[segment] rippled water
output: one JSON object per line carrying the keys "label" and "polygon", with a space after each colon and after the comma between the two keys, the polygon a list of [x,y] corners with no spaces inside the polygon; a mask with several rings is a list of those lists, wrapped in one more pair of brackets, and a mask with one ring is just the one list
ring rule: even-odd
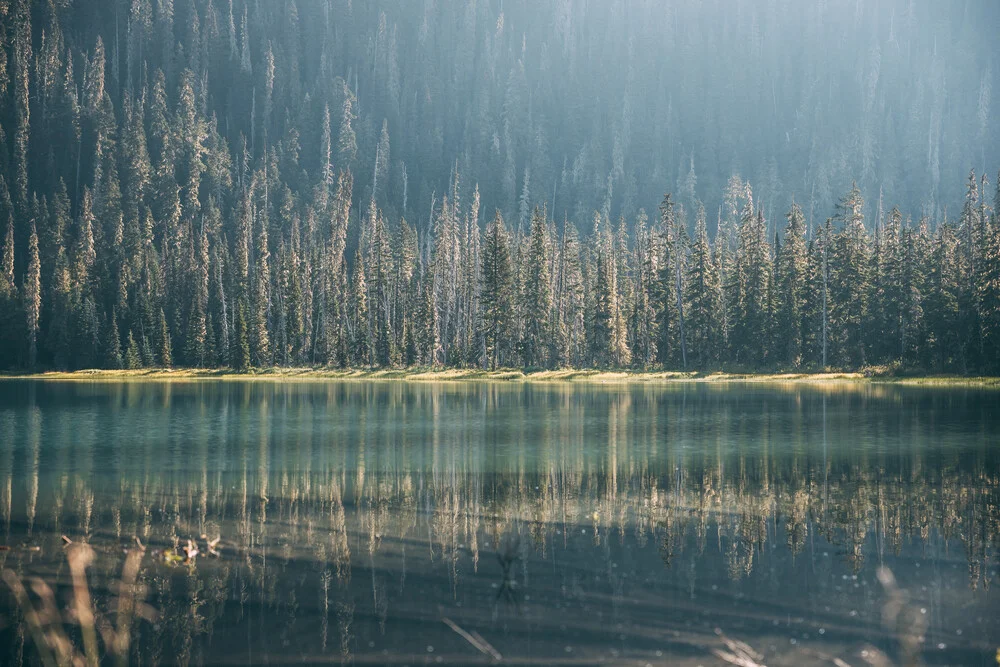
{"label": "rippled water", "polygon": [[[54,587],[60,605],[72,599],[61,536],[92,545],[97,557],[88,574],[97,605],[110,620],[125,556],[138,539],[147,546],[139,578],[156,619],[135,621],[129,660],[136,664],[277,664],[301,661],[411,664],[497,662],[581,664],[721,664],[722,636],[749,644],[767,665],[863,664],[881,651],[897,665],[908,661],[907,646],[916,646],[926,664],[995,665],[1000,633],[997,585],[1000,520],[1000,391],[857,385],[630,386],[494,383],[311,382],[69,383],[2,381],[0,393],[0,564],[26,581],[37,575]],[[18,606],[5,586],[0,593],[0,664],[32,663],[36,651]],[[190,564],[167,562],[191,538],[204,552]],[[219,536],[218,557],[206,555],[204,542]]]}

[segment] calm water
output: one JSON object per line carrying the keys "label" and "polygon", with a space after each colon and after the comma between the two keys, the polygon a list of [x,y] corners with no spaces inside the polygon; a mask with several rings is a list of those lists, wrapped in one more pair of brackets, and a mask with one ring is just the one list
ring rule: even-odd
{"label": "calm water", "polygon": [[[908,637],[922,638],[922,661],[932,664],[995,665],[1000,638],[1000,603],[997,596],[1000,523],[1000,392],[896,387],[634,386],[372,383],[53,383],[2,380],[0,391],[0,545],[0,565],[25,577],[40,576],[68,599],[68,573],[60,535],[92,544],[98,557],[89,574],[98,606],[109,610],[125,555],[137,536],[148,546],[140,577],[159,620],[136,623],[131,661],[136,664],[340,662],[409,664],[495,662],[581,664],[719,665],[717,630],[756,649],[766,665],[861,664],[880,650],[900,664]],[[34,649],[5,586],[0,593],[0,665],[33,661]],[[202,535],[221,538],[218,557],[201,556],[191,565],[165,563],[163,551]],[[900,588],[890,592],[878,580],[880,567],[892,572]]]}

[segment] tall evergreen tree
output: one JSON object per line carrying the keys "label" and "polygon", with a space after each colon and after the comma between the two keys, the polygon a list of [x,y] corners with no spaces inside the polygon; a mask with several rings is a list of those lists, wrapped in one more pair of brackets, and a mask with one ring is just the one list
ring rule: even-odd
{"label": "tall evergreen tree", "polygon": [[807,252],[805,240],[805,221],[801,208],[794,203],[786,217],[787,221],[781,247],[775,258],[776,293],[775,342],[779,344],[775,351],[775,361],[779,364],[797,367],[802,363],[803,347],[803,321],[807,284]]}
{"label": "tall evergreen tree", "polygon": [[39,320],[42,306],[41,295],[41,270],[39,254],[39,242],[35,224],[31,224],[28,253],[29,257],[27,271],[25,275],[23,289],[28,341],[28,366],[34,368],[37,362],[39,330]]}
{"label": "tall evergreen tree", "polygon": [[860,191],[856,185],[840,200],[836,219],[842,226],[833,239],[830,258],[831,273],[830,290],[830,319],[833,336],[831,340],[838,363],[855,369],[867,363],[866,338],[864,328],[870,291],[870,252],[869,239],[864,226],[863,208],[864,204]]}
{"label": "tall evergreen tree", "polygon": [[658,228],[660,252],[656,285],[654,292],[657,334],[656,341],[657,359],[664,367],[674,363],[678,355],[679,343],[677,301],[677,283],[676,268],[679,262],[674,259],[674,254],[685,251],[678,244],[675,235],[678,228],[673,200],[668,192],[659,207],[660,216]]}
{"label": "tall evergreen tree", "polygon": [[739,365],[762,366],[766,361],[767,346],[759,343],[769,339],[770,328],[768,308],[772,272],[771,261],[771,249],[767,239],[767,230],[762,211],[754,208],[751,189],[747,183],[745,193],[745,204],[738,232],[738,242],[730,291],[730,319],[732,326],[733,359]]}
{"label": "tall evergreen tree", "polygon": [[699,368],[709,368],[718,362],[721,349],[721,314],[719,307],[722,302],[721,294],[722,288],[708,237],[705,211],[703,206],[699,206],[693,240],[691,244],[689,265],[684,297],[687,307],[687,328],[694,365]]}
{"label": "tall evergreen tree", "polygon": [[495,217],[487,226],[483,249],[480,332],[482,343],[482,363],[485,368],[495,369],[511,361],[511,348],[509,336],[513,310],[513,269],[511,264],[509,236],[501,215],[498,210]]}
{"label": "tall evergreen tree", "polygon": [[635,251],[635,294],[631,323],[631,347],[633,354],[633,365],[641,369],[649,368],[656,361],[656,312],[655,295],[656,268],[655,247],[652,233],[648,227],[645,211],[639,211],[635,229],[636,246]]}
{"label": "tall evergreen tree", "polygon": [[586,329],[585,320],[585,287],[579,237],[575,226],[568,222],[564,226],[563,236],[559,256],[558,321],[557,339],[560,351],[559,355],[561,363],[567,365],[580,365],[584,363],[585,338]]}
{"label": "tall evergreen tree", "polygon": [[536,207],[532,216],[528,251],[526,260],[528,276],[525,285],[525,329],[522,344],[522,356],[526,367],[548,367],[551,358],[552,336],[551,318],[552,302],[549,269],[549,245],[547,221],[543,213]]}

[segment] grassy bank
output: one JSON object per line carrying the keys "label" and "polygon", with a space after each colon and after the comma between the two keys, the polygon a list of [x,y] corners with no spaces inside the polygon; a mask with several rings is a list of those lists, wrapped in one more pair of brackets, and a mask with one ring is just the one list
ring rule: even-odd
{"label": "grassy bank", "polygon": [[241,372],[226,370],[190,369],[90,370],[0,376],[0,379],[30,379],[68,381],[199,381],[203,380],[268,381],[355,381],[364,380],[429,382],[481,381],[601,383],[605,384],[626,383],[666,384],[671,383],[886,383],[912,385],[987,386],[1000,387],[1000,377],[936,376],[901,377],[860,372],[800,373],[756,373],[638,372],[564,369],[560,370],[527,372],[517,369],[486,371],[478,369],[442,369],[422,368],[379,370],[335,370],[319,368],[267,368]]}

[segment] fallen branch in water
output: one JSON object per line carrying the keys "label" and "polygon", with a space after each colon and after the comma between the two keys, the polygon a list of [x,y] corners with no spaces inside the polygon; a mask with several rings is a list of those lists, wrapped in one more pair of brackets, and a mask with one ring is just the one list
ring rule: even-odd
{"label": "fallen branch in water", "polygon": [[482,653],[491,657],[497,661],[502,661],[502,655],[478,633],[471,634],[463,629],[447,617],[443,617],[442,621],[474,647]]}
{"label": "fallen branch in water", "polygon": [[727,663],[735,665],[739,667],[766,667],[761,661],[764,657],[755,651],[746,643],[726,637],[718,627],[715,632],[720,638],[729,650],[725,651],[718,649],[712,649],[712,653]]}

